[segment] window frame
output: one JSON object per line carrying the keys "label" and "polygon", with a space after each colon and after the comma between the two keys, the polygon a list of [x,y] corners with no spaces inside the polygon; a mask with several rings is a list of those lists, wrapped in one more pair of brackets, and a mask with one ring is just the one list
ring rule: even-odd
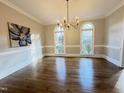
{"label": "window frame", "polygon": [[64,55],[66,53],[65,40],[65,31],[63,27],[61,28],[63,28],[64,38],[64,43],[63,41],[64,48],[64,52],[62,53],[56,53],[56,42],[55,33],[58,27],[57,25],[54,30],[54,54],[57,55]]}
{"label": "window frame", "polygon": [[[82,24],[80,28],[80,55],[85,56],[93,56],[95,53],[95,48],[94,45],[95,47],[94,41],[95,43],[94,39],[95,41],[95,27],[93,23],[89,22],[86,22]],[[86,55],[81,52],[82,50],[82,40],[81,42],[82,38],[82,33],[83,29],[82,29],[84,25],[85,25],[88,24],[92,25],[93,29],[92,30],[93,33],[92,38],[93,42],[92,43],[92,49],[93,53],[92,54],[88,54]]]}

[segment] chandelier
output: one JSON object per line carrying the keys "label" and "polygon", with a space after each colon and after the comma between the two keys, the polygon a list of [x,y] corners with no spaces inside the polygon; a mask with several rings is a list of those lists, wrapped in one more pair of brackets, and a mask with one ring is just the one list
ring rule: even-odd
{"label": "chandelier", "polygon": [[72,27],[77,30],[79,26],[79,17],[75,17],[75,21],[74,22],[76,23],[71,24],[69,20],[69,0],[66,0],[67,4],[67,17],[64,17],[63,22],[61,24],[60,21],[57,21],[57,25],[60,26],[61,26],[68,30],[71,26]]}

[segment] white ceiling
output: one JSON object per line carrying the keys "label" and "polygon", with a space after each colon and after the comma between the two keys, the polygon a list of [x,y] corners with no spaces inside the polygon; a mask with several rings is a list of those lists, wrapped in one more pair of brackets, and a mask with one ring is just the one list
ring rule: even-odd
{"label": "white ceiling", "polygon": [[[36,18],[44,24],[44,25],[56,23],[58,19],[59,20],[64,18],[62,17],[66,17],[66,1],[64,0],[7,0],[9,1],[26,12],[32,16]],[[71,20],[72,22],[75,17],[76,16],[80,17],[81,20],[85,19],[89,19],[103,17],[107,14],[121,2],[123,0],[71,0],[69,1],[70,7],[70,22]]]}

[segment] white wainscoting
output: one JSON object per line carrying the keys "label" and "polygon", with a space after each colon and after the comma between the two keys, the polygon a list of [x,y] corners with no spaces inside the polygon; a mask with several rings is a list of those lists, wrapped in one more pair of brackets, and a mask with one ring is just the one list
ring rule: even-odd
{"label": "white wainscoting", "polygon": [[117,60],[110,57],[104,55],[104,57],[103,58],[112,63],[119,67],[123,67],[120,60]]}
{"label": "white wainscoting", "polygon": [[0,51],[0,79],[1,79],[15,72],[28,65],[32,62],[31,59],[32,61],[31,57],[32,59],[30,49],[29,47],[24,47],[26,48],[16,48],[8,49]]}
{"label": "white wainscoting", "polygon": [[[122,66],[121,56],[119,60],[110,57],[105,55],[104,55],[104,59],[108,60],[110,62],[116,65],[116,66],[118,66],[118,67],[124,67]],[[114,49],[114,50],[122,51],[122,48],[117,46],[109,46],[109,45],[105,45],[104,47],[108,49]],[[120,53],[122,53],[120,52]],[[121,54],[120,54],[121,55]]]}
{"label": "white wainscoting", "polygon": [[[15,72],[28,65],[32,63],[32,59],[34,55],[30,55],[32,54],[31,51],[30,47],[26,47],[22,48],[14,48],[0,51],[0,79],[1,79]],[[94,55],[90,56],[83,56],[79,54],[70,54],[58,55],[47,53],[42,56],[59,56],[74,57],[92,57],[99,58],[103,58],[116,65],[120,67],[122,67],[121,61],[120,60],[116,60],[109,57],[103,54]],[[95,45],[95,47],[104,47],[108,48],[121,49],[120,47],[116,47],[101,45]],[[67,47],[80,47],[80,45],[67,45]],[[49,47],[47,48],[51,47],[55,47],[53,46],[45,46],[41,48]]]}

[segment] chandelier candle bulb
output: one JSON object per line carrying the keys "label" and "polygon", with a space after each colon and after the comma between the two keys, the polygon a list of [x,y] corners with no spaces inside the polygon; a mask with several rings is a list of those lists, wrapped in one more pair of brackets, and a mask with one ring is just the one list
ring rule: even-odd
{"label": "chandelier candle bulb", "polygon": [[68,30],[70,28],[70,24],[68,24],[67,26]]}
{"label": "chandelier candle bulb", "polygon": [[64,25],[60,24],[60,28],[61,27]]}
{"label": "chandelier candle bulb", "polygon": [[66,18],[64,16],[64,22],[66,25]]}
{"label": "chandelier candle bulb", "polygon": [[75,18],[77,23],[79,21],[79,17],[78,17]]}
{"label": "chandelier candle bulb", "polygon": [[79,20],[75,23],[79,24]]}
{"label": "chandelier candle bulb", "polygon": [[77,27],[79,24],[80,23],[77,23]]}
{"label": "chandelier candle bulb", "polygon": [[60,25],[60,21],[58,19],[57,23],[58,27]]}

